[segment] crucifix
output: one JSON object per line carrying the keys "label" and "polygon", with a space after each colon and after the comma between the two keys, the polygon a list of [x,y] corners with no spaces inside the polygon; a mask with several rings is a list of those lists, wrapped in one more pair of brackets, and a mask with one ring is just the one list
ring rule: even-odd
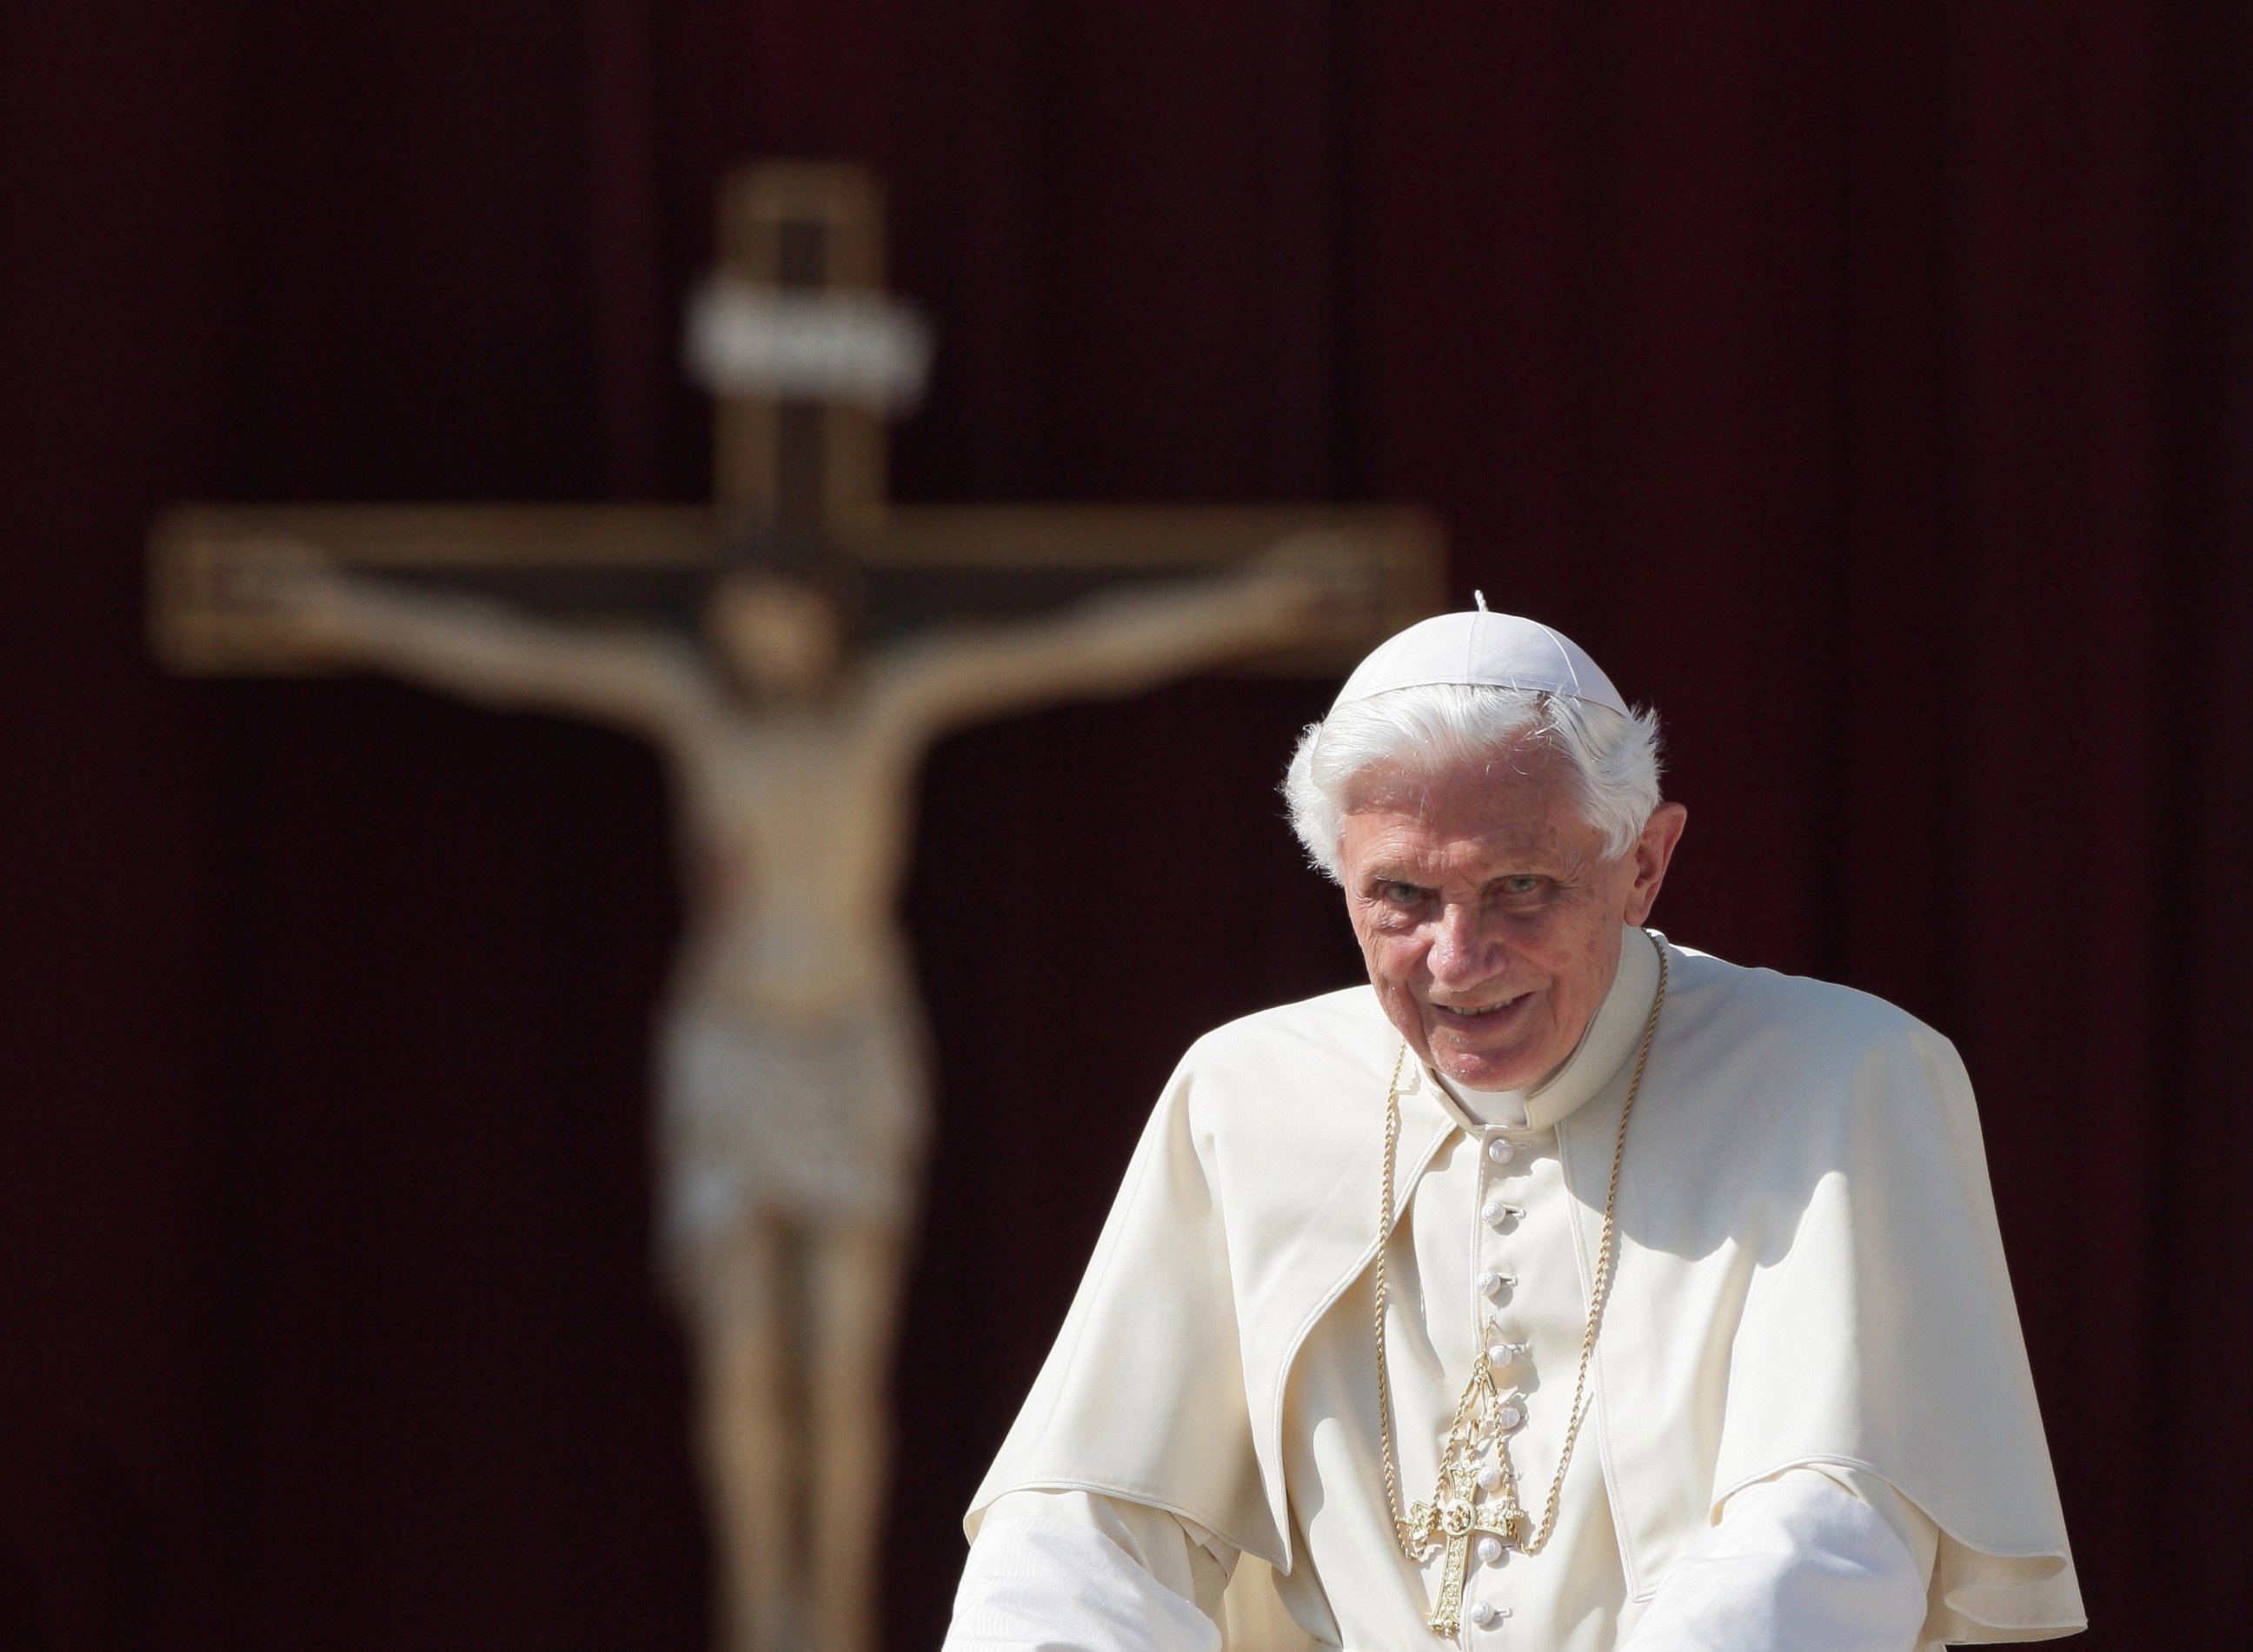
{"label": "crucifix", "polygon": [[847,167],[749,167],[722,190],[719,275],[692,312],[691,358],[716,390],[715,500],[709,506],[184,507],[153,531],[150,626],[157,652],[178,670],[217,674],[380,669],[482,703],[589,718],[648,739],[667,761],[689,917],[656,1033],[660,1258],[696,1354],[700,1457],[721,1574],[722,1652],[866,1652],[874,1644],[875,1550],[889,1459],[885,1380],[929,1109],[923,1029],[895,904],[911,831],[912,779],[923,752],[947,729],[1071,696],[1120,694],[1226,660],[1330,670],[1437,603],[1441,549],[1429,520],[1407,510],[893,508],[885,501],[883,419],[918,389],[928,338],[882,292],[882,208],[873,179]]}
{"label": "crucifix", "polygon": [[1421,1549],[1444,1543],[1445,1559],[1440,1592],[1427,1626],[1439,1636],[1451,1640],[1459,1633],[1469,1554],[1475,1540],[1482,1544],[1483,1560],[1500,1560],[1502,1548],[1519,1544],[1526,1519],[1511,1497],[1496,1503],[1480,1503],[1476,1483],[1468,1467],[1451,1467],[1449,1476],[1452,1496],[1435,1509],[1419,1503],[1410,1509],[1411,1539]]}
{"label": "crucifix", "polygon": [[[1482,1352],[1475,1360],[1472,1382],[1454,1418],[1443,1451],[1440,1484],[1432,1501],[1413,1502],[1398,1523],[1402,1549],[1414,1557],[1442,1546],[1444,1558],[1440,1586],[1427,1625],[1435,1635],[1452,1641],[1460,1632],[1469,1557],[1475,1543],[1482,1565],[1499,1564],[1505,1548],[1530,1549],[1533,1524],[1521,1505],[1505,1440],[1524,1422],[1524,1400],[1504,1397],[1488,1354]],[[1482,1627],[1508,1614],[1508,1609],[1481,1601],[1471,1615]]]}

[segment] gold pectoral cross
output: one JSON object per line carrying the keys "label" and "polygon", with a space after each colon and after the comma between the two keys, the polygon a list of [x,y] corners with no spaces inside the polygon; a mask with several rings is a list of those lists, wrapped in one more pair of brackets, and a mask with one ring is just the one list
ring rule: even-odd
{"label": "gold pectoral cross", "polygon": [[1527,1517],[1510,1497],[1482,1507],[1477,1502],[1475,1484],[1468,1472],[1454,1470],[1449,1475],[1454,1495],[1434,1505],[1420,1503],[1412,1506],[1407,1523],[1412,1540],[1424,1549],[1437,1544],[1445,1544],[1445,1562],[1439,1597],[1427,1625],[1436,1635],[1451,1639],[1459,1634],[1470,1544],[1476,1536],[1493,1536],[1508,1546],[1518,1546],[1527,1530]]}

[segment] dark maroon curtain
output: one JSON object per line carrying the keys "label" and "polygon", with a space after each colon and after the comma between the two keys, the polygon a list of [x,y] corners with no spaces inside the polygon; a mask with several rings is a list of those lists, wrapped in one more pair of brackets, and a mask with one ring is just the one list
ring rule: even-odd
{"label": "dark maroon curtain", "polygon": [[[914,499],[1401,499],[1434,507],[1454,535],[1454,587],[1559,623],[1664,714],[1691,829],[1660,917],[1685,942],[1887,994],[1957,1039],[1979,1086],[1998,1200],[2092,1615],[2094,1649],[2239,1644],[2248,1619],[2246,944],[2253,776],[2253,170],[2248,14],[2236,3],[1578,5],[554,0],[18,0],[0,11],[0,432],[8,899],[0,938],[0,1644],[64,1648],[693,1648],[708,1565],[688,1468],[684,1360],[646,1267],[643,1041],[676,919],[657,770],[621,740],[367,682],[218,684],[164,678],[141,640],[142,532],[168,500],[699,498],[707,420],[673,367],[679,297],[708,257],[714,182],[741,157],[847,156],[881,166],[892,191],[896,281],[936,318],[943,350],[930,408],[897,435],[896,491]],[[982,729],[935,754],[909,911],[939,1038],[942,1127],[897,1381],[901,1447],[884,1586],[889,1644],[935,1645],[960,1553],[953,1522],[1051,1334],[1147,1098],[1184,1041],[1228,1014],[1353,978],[1335,897],[1295,866],[1270,784],[1322,683],[1217,680]]]}

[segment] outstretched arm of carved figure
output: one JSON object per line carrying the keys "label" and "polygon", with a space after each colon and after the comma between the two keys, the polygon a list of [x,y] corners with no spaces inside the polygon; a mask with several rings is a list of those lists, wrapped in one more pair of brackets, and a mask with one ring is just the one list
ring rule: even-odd
{"label": "outstretched arm of carved figure", "polygon": [[1376,575],[1365,556],[1331,536],[1308,534],[1285,541],[1240,574],[1097,595],[1053,620],[940,636],[897,646],[876,663],[873,685],[875,714],[902,731],[928,736],[956,725],[1042,703],[1076,697],[1123,695],[1224,660],[1323,635],[1374,603]]}
{"label": "outstretched arm of carved figure", "polygon": [[582,632],[531,620],[490,601],[412,590],[338,571],[310,547],[276,542],[237,548],[221,589],[225,600],[287,624],[296,640],[324,661],[383,670],[491,707],[545,709],[575,714],[654,738],[679,731],[710,702],[710,688],[693,648],[667,639]]}

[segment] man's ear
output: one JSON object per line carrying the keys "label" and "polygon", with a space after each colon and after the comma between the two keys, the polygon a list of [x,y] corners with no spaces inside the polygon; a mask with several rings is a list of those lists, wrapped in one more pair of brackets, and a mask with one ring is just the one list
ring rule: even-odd
{"label": "man's ear", "polygon": [[1629,890],[1622,921],[1631,925],[1643,925],[1653,910],[1674,850],[1686,826],[1687,808],[1677,801],[1662,802],[1650,818],[1630,853],[1636,875]]}

